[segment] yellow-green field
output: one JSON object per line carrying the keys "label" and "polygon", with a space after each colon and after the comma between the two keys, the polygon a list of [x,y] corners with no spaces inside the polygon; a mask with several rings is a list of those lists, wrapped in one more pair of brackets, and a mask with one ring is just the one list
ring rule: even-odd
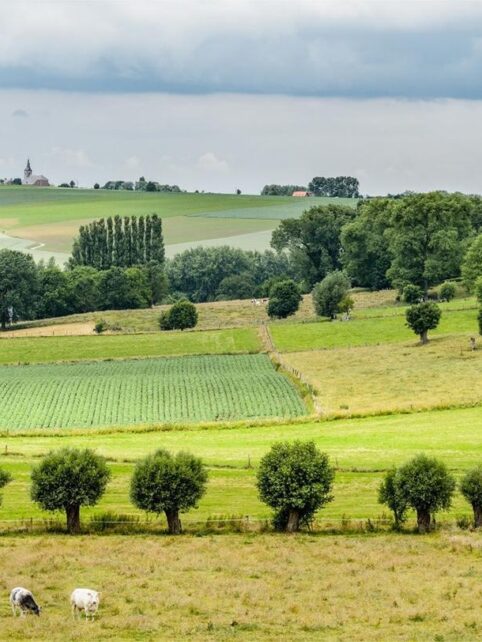
{"label": "yellow-green field", "polygon": [[[176,538],[169,537],[121,536],[68,538],[64,536],[0,538],[0,594],[0,635],[2,640],[74,641],[95,640],[192,640],[209,642],[232,640],[272,642],[282,640],[341,642],[435,642],[474,642],[482,636],[480,613],[482,535],[446,533],[424,537],[386,535],[368,536],[282,536],[255,534]],[[68,596],[76,586],[89,586],[102,592],[100,609],[96,622],[72,621]],[[30,587],[43,609],[41,616],[13,619],[7,601],[8,591],[19,584]]]}

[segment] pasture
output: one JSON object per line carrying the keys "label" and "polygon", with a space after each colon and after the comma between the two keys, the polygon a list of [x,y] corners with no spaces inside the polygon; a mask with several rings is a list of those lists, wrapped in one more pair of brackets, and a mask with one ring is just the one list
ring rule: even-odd
{"label": "pasture", "polygon": [[[255,484],[255,473],[260,459],[274,443],[281,440],[312,439],[320,449],[328,453],[337,470],[334,487],[334,500],[319,513],[318,519],[334,520],[338,528],[342,519],[376,519],[387,511],[377,502],[377,489],[385,471],[421,452],[440,458],[457,477],[480,462],[482,447],[482,406],[470,408],[319,422],[310,420],[282,423],[269,420],[238,425],[220,422],[216,425],[165,426],[165,429],[146,431],[143,427],[104,431],[93,428],[75,431],[61,430],[23,431],[16,434],[5,431],[0,438],[0,465],[12,473],[14,480],[3,492],[4,498],[0,513],[0,520],[17,520],[45,516],[29,500],[30,469],[40,457],[51,450],[66,446],[89,447],[108,458],[113,477],[106,494],[97,507],[83,510],[85,518],[108,511],[141,515],[129,502],[129,484],[135,461],[161,447],[173,452],[185,449],[201,457],[209,469],[208,489],[198,508],[185,516],[183,522],[187,527],[192,520],[204,522],[212,515],[249,515],[255,518],[268,518],[271,510],[258,500]],[[457,494],[452,510],[439,516],[441,520],[452,519],[461,514],[470,515],[470,506]]]}
{"label": "pasture", "polygon": [[202,332],[175,331],[152,334],[110,335],[101,335],[22,337],[0,340],[0,364],[22,364],[65,361],[130,358],[144,358],[171,355],[218,354],[229,354],[257,352],[262,348],[257,328],[238,328],[217,330]]}
{"label": "pasture", "polygon": [[[305,534],[292,537],[256,534],[180,538],[135,536],[81,537],[73,539],[61,536],[14,538],[0,538],[1,591],[0,624],[2,638],[10,640],[176,640],[217,641],[234,640],[270,642],[295,639],[304,642],[323,639],[329,642],[384,642],[391,640],[426,642],[473,642],[480,638],[482,629],[479,618],[482,536],[445,533],[422,538],[394,535],[336,537]],[[74,587],[87,585],[102,592],[99,614],[95,622],[74,622],[70,615],[68,597]],[[43,608],[42,616],[13,619],[7,599],[10,588],[19,584],[29,586]]]}
{"label": "pasture", "polygon": [[277,373],[267,355],[199,356],[156,359],[85,362],[73,364],[58,364],[0,367],[0,430],[10,430],[57,428],[72,428],[134,424],[157,424],[169,422],[196,422],[268,417],[289,417],[303,415],[306,411],[296,391],[287,378]]}

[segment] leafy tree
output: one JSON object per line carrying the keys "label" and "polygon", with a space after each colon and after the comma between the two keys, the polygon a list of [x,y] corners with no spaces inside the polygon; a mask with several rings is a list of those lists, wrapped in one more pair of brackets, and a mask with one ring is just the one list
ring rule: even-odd
{"label": "leafy tree", "polygon": [[142,269],[144,269],[146,276],[148,288],[149,304],[152,306],[159,304],[164,299],[168,292],[168,284],[163,265],[160,264],[156,261],[151,261]]}
{"label": "leafy tree", "polygon": [[421,302],[424,298],[424,294],[422,288],[414,284],[408,283],[403,289],[403,300],[410,305],[415,304]]}
{"label": "leafy tree", "polygon": [[92,267],[84,266],[79,266],[67,271],[66,276],[69,293],[68,299],[71,312],[80,313],[88,312],[97,310],[100,306],[100,293],[99,288],[101,273]]}
{"label": "leafy tree", "polygon": [[64,510],[67,518],[67,528],[70,533],[80,532],[80,508],[85,505],[94,506],[102,496],[110,477],[110,472],[107,467],[105,459],[88,449],[83,450],[77,449],[65,448],[46,455],[38,465],[33,468],[31,476],[32,480],[31,493],[32,500],[38,503],[43,510],[51,511]]}
{"label": "leafy tree", "polygon": [[4,249],[0,251],[0,320],[2,331],[6,328],[7,324],[19,319],[34,318],[37,304],[38,286],[38,276],[36,266],[31,255],[25,254],[21,252]]}
{"label": "leafy tree", "polygon": [[262,190],[261,193],[262,196],[292,196],[294,191],[307,191],[307,186],[291,185],[284,185],[272,184],[270,185],[265,185]]}
{"label": "leafy tree", "polygon": [[70,294],[67,273],[63,271],[52,262],[46,267],[39,266],[38,272],[39,282],[39,303],[37,312],[37,316],[41,318],[62,316],[71,313],[70,300]]}
{"label": "leafy tree", "polygon": [[136,309],[148,306],[151,295],[146,274],[142,269],[132,267],[124,270],[118,267],[113,267],[108,270],[101,272],[99,286],[101,309]]}
{"label": "leafy tree", "polygon": [[394,202],[392,210],[390,229],[388,233],[390,251],[393,258],[387,274],[393,285],[401,290],[408,283],[412,283],[422,288],[426,297],[430,286],[438,283],[447,278],[458,276],[467,241],[472,233],[472,202],[461,194],[448,194],[440,192],[433,192],[424,194],[413,194]]}
{"label": "leafy tree", "polygon": [[[11,480],[12,478],[10,474],[6,471],[2,469],[0,469],[0,489],[4,488]],[[2,498],[0,494],[0,506],[1,504]]]}
{"label": "leafy tree", "polygon": [[302,298],[297,285],[293,280],[289,279],[276,282],[272,287],[269,293],[269,300],[267,310],[269,317],[285,318],[296,313]]}
{"label": "leafy tree", "polygon": [[311,441],[307,442],[296,441],[292,443],[287,442],[274,444],[271,449],[261,460],[257,475],[257,486],[260,499],[275,510],[275,525],[277,529],[292,532],[298,531],[300,526],[310,523],[316,511],[332,500],[331,491],[335,473],[334,469],[330,466],[328,456],[317,449],[315,443]]}
{"label": "leafy tree", "polygon": [[399,530],[406,519],[406,514],[408,507],[406,499],[400,496],[397,480],[397,469],[392,469],[386,472],[384,479],[379,486],[379,491],[378,500],[380,504],[385,504],[393,512],[395,529]]}
{"label": "leafy tree", "polygon": [[161,330],[173,330],[178,329],[182,330],[195,327],[197,325],[198,315],[195,305],[186,300],[180,300],[173,305],[169,310],[161,314],[160,321]]}
{"label": "leafy tree", "polygon": [[201,460],[186,452],[180,452],[175,456],[162,449],[140,461],[136,466],[131,482],[130,497],[135,506],[142,510],[159,515],[162,511],[166,515],[169,533],[178,535],[181,531],[181,523],[179,514],[197,506],[198,502],[206,491],[207,473]]}
{"label": "leafy tree", "polygon": [[217,299],[222,300],[227,300],[246,299],[255,296],[257,287],[250,272],[245,272],[238,275],[233,275],[225,277],[221,282],[217,291]]}
{"label": "leafy tree", "polygon": [[479,466],[467,472],[460,482],[460,489],[462,494],[472,507],[474,516],[474,525],[476,529],[482,526],[482,466]]}
{"label": "leafy tree", "polygon": [[407,309],[406,314],[407,325],[417,334],[420,336],[421,343],[424,345],[428,343],[428,330],[436,328],[438,326],[441,316],[441,310],[434,302],[423,302],[422,303],[416,304]]}
{"label": "leafy tree", "polygon": [[304,212],[300,218],[283,220],[277,229],[272,233],[271,245],[276,251],[281,252],[287,250],[294,268],[299,278],[306,282],[308,289],[312,288],[314,284],[320,281],[330,272],[341,268],[341,242],[340,238],[342,227],[356,216],[353,208],[329,204],[324,206],[314,207]]}
{"label": "leafy tree", "polygon": [[386,275],[387,271],[390,266],[390,257],[387,232],[390,224],[390,218],[393,202],[389,199],[376,198],[359,205],[356,218],[344,226],[341,231],[342,261],[345,270],[354,284],[358,286],[378,290],[389,287],[390,283]]}
{"label": "leafy tree", "polygon": [[345,302],[350,286],[350,281],[346,274],[340,271],[335,271],[330,273],[319,283],[313,288],[312,296],[315,313],[319,316],[325,316],[334,319],[341,310]]}
{"label": "leafy tree", "polygon": [[315,194],[315,196],[336,197],[344,197],[351,198],[359,196],[359,182],[357,178],[346,176],[340,176],[338,177],[314,177],[309,184],[309,190]]}
{"label": "leafy tree", "polygon": [[439,294],[441,299],[445,301],[450,301],[454,299],[456,292],[456,285],[452,282],[447,281],[441,285]]}
{"label": "leafy tree", "polygon": [[478,277],[482,277],[482,234],[479,234],[471,244],[464,257],[462,265],[462,277],[465,285],[470,292],[474,292],[475,283]]}
{"label": "leafy tree", "polygon": [[93,187],[96,190],[100,189],[100,187],[99,183],[96,182]]}
{"label": "leafy tree", "polygon": [[401,500],[416,511],[418,530],[422,533],[430,530],[432,517],[437,511],[449,509],[456,484],[454,479],[447,469],[445,465],[434,458],[430,458],[422,453],[397,470],[395,481],[398,495]]}

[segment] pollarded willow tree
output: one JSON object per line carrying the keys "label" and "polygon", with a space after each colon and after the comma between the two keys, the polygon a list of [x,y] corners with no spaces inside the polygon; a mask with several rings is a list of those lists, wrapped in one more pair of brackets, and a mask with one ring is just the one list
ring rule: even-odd
{"label": "pollarded willow tree", "polygon": [[133,504],[140,509],[158,515],[164,511],[167,519],[169,534],[180,534],[182,529],[179,513],[196,507],[198,502],[205,493],[207,480],[207,473],[201,459],[185,452],[180,452],[173,457],[168,451],[161,449],[137,463],[132,477],[130,494]]}
{"label": "pollarded willow tree", "polygon": [[479,466],[467,472],[460,482],[460,488],[461,492],[467,501],[471,504],[473,511],[475,528],[479,528],[482,527],[482,466]]}
{"label": "pollarded willow tree", "polygon": [[406,316],[407,324],[414,332],[420,336],[421,344],[424,345],[428,343],[428,330],[434,329],[438,326],[441,316],[441,310],[435,303],[428,301],[413,305],[406,311]]}
{"label": "pollarded willow tree", "polygon": [[[2,469],[0,469],[0,490],[4,487],[10,482],[12,478],[10,474],[6,471]],[[1,506],[2,499],[1,494],[0,497],[0,504]]]}
{"label": "pollarded willow tree", "polygon": [[315,443],[311,441],[307,442],[295,441],[274,444],[269,452],[262,458],[257,474],[257,485],[260,499],[275,510],[274,522],[275,528],[289,532],[296,532],[302,526],[310,523],[316,511],[332,500],[331,490],[335,472],[330,465],[328,456],[317,449]]}
{"label": "pollarded willow tree", "polygon": [[103,494],[110,477],[110,472],[107,467],[105,459],[88,449],[83,450],[66,448],[48,454],[42,460],[32,471],[31,499],[40,505],[42,509],[49,511],[63,510],[66,514],[68,532],[72,534],[80,531],[80,506],[92,506],[96,504]]}

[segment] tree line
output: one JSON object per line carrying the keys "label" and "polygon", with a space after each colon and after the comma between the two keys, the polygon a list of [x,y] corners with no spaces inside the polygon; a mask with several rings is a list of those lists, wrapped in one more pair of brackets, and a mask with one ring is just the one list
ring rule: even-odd
{"label": "tree line", "polygon": [[273,184],[265,185],[261,192],[261,196],[290,196],[297,191],[310,191],[314,196],[321,197],[334,197],[355,198],[359,198],[359,182],[357,178],[349,176],[339,176],[337,177],[315,177],[309,182],[308,186],[293,185],[287,184],[283,185],[277,184]]}
{"label": "tree line", "polygon": [[79,235],[74,239],[70,266],[90,266],[100,270],[106,270],[113,266],[122,267],[129,267],[139,265],[144,265],[152,261],[163,264],[165,259],[164,242],[162,228],[162,221],[157,214],[143,216],[128,216],[122,217],[118,216],[97,220],[79,228]]}
{"label": "tree line", "polygon": [[[256,475],[256,482],[259,498],[273,510],[272,526],[278,531],[295,532],[312,524],[316,512],[333,500],[333,487],[336,471],[327,454],[319,450],[313,441],[277,442],[261,459]],[[104,493],[111,476],[105,458],[88,449],[65,448],[48,454],[33,469],[31,475],[31,499],[46,511],[65,511],[68,532],[74,534],[81,530],[80,510],[83,505],[96,505]],[[155,515],[165,514],[169,533],[180,534],[182,530],[180,514],[194,508],[205,494],[208,477],[207,471],[201,459],[187,452],[180,452],[174,455],[162,449],[137,462],[131,478],[130,499],[137,508]],[[418,532],[425,533],[433,529],[435,513],[449,509],[457,484],[444,463],[420,453],[402,466],[387,471],[378,489],[378,501],[393,512],[393,527],[400,531],[411,508],[416,514]],[[460,491],[473,509],[473,527],[482,527],[482,464],[466,472],[459,485]],[[11,476],[0,468],[0,489],[11,481]]]}

